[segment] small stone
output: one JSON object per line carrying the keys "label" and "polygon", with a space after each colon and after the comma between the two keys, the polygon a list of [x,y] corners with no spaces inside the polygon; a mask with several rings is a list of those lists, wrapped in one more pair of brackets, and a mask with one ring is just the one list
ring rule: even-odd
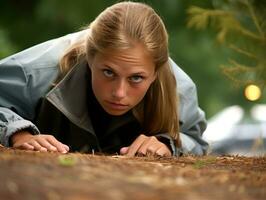
{"label": "small stone", "polygon": [[187,181],[182,177],[178,177],[175,179],[175,183],[180,186],[183,186],[187,184]]}
{"label": "small stone", "polygon": [[236,185],[230,185],[229,188],[230,193],[231,192],[235,192],[237,188]]}
{"label": "small stone", "polygon": [[8,181],[6,184],[9,191],[13,193],[17,193],[18,191],[18,187],[16,183],[12,181]]}

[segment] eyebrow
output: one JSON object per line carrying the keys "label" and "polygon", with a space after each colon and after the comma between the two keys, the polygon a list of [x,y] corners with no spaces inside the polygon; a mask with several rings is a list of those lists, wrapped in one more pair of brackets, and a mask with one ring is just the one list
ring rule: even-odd
{"label": "eyebrow", "polygon": [[132,73],[131,76],[139,76],[140,75],[144,76],[148,75],[144,72],[135,72],[137,73]]}
{"label": "eyebrow", "polygon": [[[141,71],[139,72],[135,72],[129,75],[132,76],[137,76],[141,75],[144,76],[148,76],[148,75],[145,71]],[[111,70],[115,73],[117,74],[116,70],[111,67],[108,65],[104,64],[103,66]]]}

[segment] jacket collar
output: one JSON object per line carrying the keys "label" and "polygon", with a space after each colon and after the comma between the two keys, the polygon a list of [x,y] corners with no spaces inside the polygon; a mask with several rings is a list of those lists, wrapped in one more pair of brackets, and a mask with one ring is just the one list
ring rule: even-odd
{"label": "jacket collar", "polygon": [[58,109],[73,123],[87,131],[94,133],[91,121],[89,117],[87,106],[87,89],[88,79],[87,75],[88,71],[87,65],[84,61],[71,69],[65,77],[46,95],[47,100],[48,100]]}

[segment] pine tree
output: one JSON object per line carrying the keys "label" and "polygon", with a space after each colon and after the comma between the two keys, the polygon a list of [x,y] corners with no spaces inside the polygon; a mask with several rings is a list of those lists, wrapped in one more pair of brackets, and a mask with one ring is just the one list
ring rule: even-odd
{"label": "pine tree", "polygon": [[193,27],[197,29],[205,29],[209,26],[213,28],[217,31],[217,38],[218,42],[231,49],[239,55],[236,60],[235,58],[229,58],[229,63],[225,65],[221,65],[223,72],[237,85],[241,86],[249,84],[255,84],[260,87],[263,92],[266,84],[266,52],[265,48],[266,40],[266,0],[219,0],[213,1],[214,9],[209,9],[193,6],[189,7],[187,11],[188,15],[188,27]]}

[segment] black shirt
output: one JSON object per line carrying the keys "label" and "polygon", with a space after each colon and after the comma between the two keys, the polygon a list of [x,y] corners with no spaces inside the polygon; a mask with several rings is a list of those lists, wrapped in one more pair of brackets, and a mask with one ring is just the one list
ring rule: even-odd
{"label": "black shirt", "polygon": [[97,137],[103,152],[114,153],[119,153],[120,148],[130,145],[141,133],[141,126],[133,115],[131,110],[121,116],[113,116],[107,113],[98,102],[92,90],[91,84],[89,84],[88,91],[88,110],[91,120],[94,131]]}

